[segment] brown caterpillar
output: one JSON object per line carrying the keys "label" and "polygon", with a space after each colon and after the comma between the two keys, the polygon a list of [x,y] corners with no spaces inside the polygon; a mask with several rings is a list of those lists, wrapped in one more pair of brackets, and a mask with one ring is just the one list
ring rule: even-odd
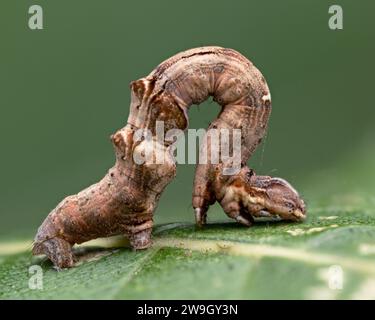
{"label": "brown caterpillar", "polygon": [[[265,79],[256,67],[247,59],[235,50],[218,47],[201,47],[179,53],[163,62],[146,77],[131,83],[131,97],[130,112],[127,125],[111,136],[116,156],[116,163],[102,180],[77,194],[66,198],[49,214],[36,234],[33,254],[45,254],[59,268],[70,267],[74,264],[72,245],[96,238],[119,234],[123,234],[129,237],[131,246],[135,249],[143,249],[151,246],[151,234],[153,223],[153,214],[161,194],[168,183],[175,177],[176,167],[168,142],[161,143],[156,140],[156,121],[164,121],[165,130],[174,129],[185,130],[188,126],[188,108],[193,104],[199,104],[211,96],[222,106],[219,116],[210,124],[209,129],[216,128],[237,129],[241,130],[241,157],[242,169],[237,173],[229,176],[222,173],[232,164],[222,159],[216,164],[212,164],[209,157],[207,164],[197,164],[193,194],[193,206],[195,210],[196,222],[200,226],[206,223],[206,214],[210,205],[218,201],[228,216],[247,226],[251,225],[254,217],[269,215],[277,215],[286,220],[299,221],[305,218],[305,204],[293,187],[283,179],[255,175],[253,171],[246,166],[246,162],[251,156],[265,134],[271,109],[270,93]],[[164,164],[135,164],[134,156],[141,155],[150,150],[154,158],[159,151],[165,158]],[[134,134],[137,129],[149,129],[153,136],[152,140],[135,141]],[[210,150],[211,146],[208,138],[201,147]],[[152,148],[152,142],[156,143],[157,148]],[[228,146],[233,152],[233,145]]]}

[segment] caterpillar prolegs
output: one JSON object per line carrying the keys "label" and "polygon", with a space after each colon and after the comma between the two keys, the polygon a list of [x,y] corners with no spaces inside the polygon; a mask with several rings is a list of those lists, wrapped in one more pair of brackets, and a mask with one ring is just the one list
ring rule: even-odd
{"label": "caterpillar prolegs", "polygon": [[[131,83],[131,102],[127,125],[111,136],[117,161],[101,181],[74,195],[65,198],[47,217],[39,229],[35,238],[33,254],[46,254],[58,269],[74,266],[72,246],[95,238],[123,234],[129,238],[131,246],[135,249],[143,249],[151,246],[151,233],[153,225],[153,213],[164,189],[176,175],[176,165],[172,154],[170,141],[156,140],[158,122],[163,122],[165,131],[176,129],[185,130],[188,126],[188,110],[191,105],[201,103],[211,96],[222,107],[218,117],[211,122],[208,132],[213,129],[226,129],[232,136],[236,130],[241,134],[239,162],[241,167],[236,172],[228,174],[234,159],[219,157],[219,161],[212,161],[210,150],[214,147],[209,138],[204,139],[201,148],[207,151],[207,163],[197,163],[193,191],[193,205],[197,224],[201,226],[206,223],[206,217],[209,206],[218,201],[228,216],[247,226],[251,225],[254,217],[277,215],[285,220],[298,221],[303,220],[306,214],[305,205],[296,190],[283,179],[256,175],[246,164],[266,133],[271,107],[271,95],[265,79],[260,72],[250,61],[235,50],[218,47],[203,47],[185,51],[175,55],[163,62],[147,76]],[[153,159],[162,155],[164,162],[151,161],[139,164],[135,159],[142,158],[146,153]],[[137,132],[146,130],[151,133],[151,139],[137,139]],[[229,149],[232,153],[236,152],[231,139],[228,139]]]}

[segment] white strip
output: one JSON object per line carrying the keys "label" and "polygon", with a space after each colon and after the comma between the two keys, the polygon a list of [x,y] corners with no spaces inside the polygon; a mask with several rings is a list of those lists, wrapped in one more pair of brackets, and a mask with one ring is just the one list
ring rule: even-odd
{"label": "white strip", "polygon": [[341,256],[321,253],[295,248],[290,248],[258,244],[241,243],[229,241],[197,240],[189,240],[174,238],[160,238],[154,240],[154,245],[162,247],[170,247],[186,249],[212,253],[216,253],[220,252],[235,255],[251,257],[275,257],[299,261],[315,265],[339,265],[344,268],[348,268],[356,271],[374,275],[375,273],[375,262],[367,260],[363,260],[352,258],[348,258]]}
{"label": "white strip", "polygon": [[262,99],[264,102],[267,101],[271,101],[271,95],[269,92],[268,94],[263,96]]}
{"label": "white strip", "polygon": [[[352,258],[347,258],[343,256],[320,253],[297,248],[291,248],[259,244],[242,243],[231,241],[196,240],[173,238],[156,238],[154,241],[154,247],[168,247],[198,251],[209,253],[224,253],[241,256],[254,257],[271,257],[288,259],[303,262],[314,265],[339,265],[344,268],[348,268],[360,272],[375,275],[375,262],[369,260]],[[5,254],[14,254],[18,252],[26,251],[30,249],[31,245],[30,241],[16,243],[0,244],[0,255]],[[116,247],[123,246],[125,243],[122,236],[117,236],[104,239],[98,239],[80,245],[85,246],[93,245],[109,247]]]}

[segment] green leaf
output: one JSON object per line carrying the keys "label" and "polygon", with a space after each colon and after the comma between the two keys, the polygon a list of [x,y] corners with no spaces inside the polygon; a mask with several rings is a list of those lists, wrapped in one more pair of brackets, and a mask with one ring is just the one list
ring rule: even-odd
{"label": "green leaf", "polygon": [[[77,250],[80,261],[76,268],[57,272],[45,258],[33,258],[29,251],[11,255],[3,255],[0,260],[0,298],[16,298],[87,299],[91,298],[112,299],[159,298],[180,299],[209,298],[224,299],[232,298],[245,299],[278,298],[334,298],[373,297],[375,280],[375,220],[374,216],[351,212],[343,212],[338,216],[313,215],[306,224],[297,224],[261,222],[249,229],[234,223],[214,223],[199,231],[192,224],[170,224],[157,227],[154,233],[154,246],[149,250],[134,252],[127,248],[115,248],[83,247]],[[43,290],[33,290],[28,287],[29,278],[28,267],[34,264],[40,264],[43,269]],[[343,277],[342,290],[331,289],[329,276],[334,278],[337,268],[331,266],[339,266]],[[20,251],[23,243],[19,243],[18,247],[12,246]],[[112,238],[115,247],[119,238]],[[4,244],[0,249],[4,251]]]}

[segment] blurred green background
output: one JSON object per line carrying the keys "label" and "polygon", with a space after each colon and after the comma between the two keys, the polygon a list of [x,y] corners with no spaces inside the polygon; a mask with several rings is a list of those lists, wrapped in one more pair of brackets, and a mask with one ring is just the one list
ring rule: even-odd
{"label": "blurred green background", "polygon": [[[2,0],[0,6],[0,139],[1,143],[0,188],[0,237],[32,236],[46,215],[64,198],[99,180],[114,161],[113,150],[108,136],[126,124],[130,99],[129,82],[146,75],[161,61],[182,50],[205,45],[217,45],[236,49],[253,61],[266,77],[272,93],[273,107],[267,139],[248,163],[260,173],[287,178],[310,202],[319,192],[333,195],[340,190],[330,189],[327,181],[336,179],[333,169],[343,163],[368,161],[369,154],[374,155],[374,105],[372,97],[375,48],[374,1],[311,1],[290,0],[174,1],[170,0],[148,1],[48,1]],[[193,221],[191,199],[194,165],[179,165],[177,177],[162,196],[156,215],[156,222]],[[190,128],[206,127],[218,112],[218,105],[207,102],[198,107],[191,107]],[[344,30],[333,31],[328,28],[328,6],[339,3],[344,9]],[[44,11],[44,30],[28,29],[28,7],[33,4],[40,4]],[[348,190],[363,186],[372,173],[360,175],[353,173],[339,183]],[[209,217],[225,219],[221,209],[215,206]]]}

